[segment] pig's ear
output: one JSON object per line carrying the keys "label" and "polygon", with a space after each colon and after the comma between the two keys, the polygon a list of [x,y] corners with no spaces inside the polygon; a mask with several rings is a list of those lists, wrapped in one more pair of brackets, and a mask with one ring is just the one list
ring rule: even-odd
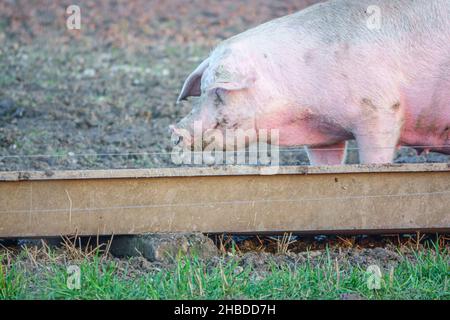
{"label": "pig's ear", "polygon": [[208,68],[209,64],[209,58],[201,63],[188,77],[185,81],[180,94],[177,100],[177,104],[178,103],[186,99],[191,96],[201,96],[201,81],[204,71]]}

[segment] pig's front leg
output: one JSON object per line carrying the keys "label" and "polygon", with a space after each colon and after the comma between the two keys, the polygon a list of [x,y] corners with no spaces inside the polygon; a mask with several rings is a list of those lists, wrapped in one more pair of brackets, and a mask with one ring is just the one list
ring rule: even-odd
{"label": "pig's front leg", "polygon": [[346,147],[347,143],[345,141],[332,145],[314,148],[312,147],[308,147],[306,148],[309,159],[311,165],[340,165],[345,162],[346,152]]}

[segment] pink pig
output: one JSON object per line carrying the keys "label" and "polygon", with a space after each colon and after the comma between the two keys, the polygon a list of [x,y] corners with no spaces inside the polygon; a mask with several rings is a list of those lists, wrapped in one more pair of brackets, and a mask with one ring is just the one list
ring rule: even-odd
{"label": "pink pig", "polygon": [[285,147],[306,146],[311,163],[317,165],[331,165],[344,163],[346,140],[357,139],[361,163],[391,163],[398,145],[414,146],[428,150],[450,154],[450,0],[335,0],[317,4],[297,13],[271,21],[224,41],[197,68],[185,81],[178,102],[190,96],[199,96],[191,113],[171,129],[176,133],[185,128],[192,133],[194,122],[201,121],[203,129],[279,130],[279,145]]}

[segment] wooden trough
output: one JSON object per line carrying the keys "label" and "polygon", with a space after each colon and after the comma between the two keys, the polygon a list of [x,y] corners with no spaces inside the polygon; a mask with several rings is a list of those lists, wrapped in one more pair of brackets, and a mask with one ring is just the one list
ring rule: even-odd
{"label": "wooden trough", "polygon": [[450,164],[407,164],[403,165],[362,165],[327,167],[281,167],[276,175],[263,175],[264,168],[253,167],[190,168],[126,170],[27,172],[0,172],[0,237],[32,237],[36,236],[134,234],[149,232],[186,232],[197,231],[207,233],[231,232],[236,233],[287,232],[350,233],[430,231],[441,232],[450,230]]}

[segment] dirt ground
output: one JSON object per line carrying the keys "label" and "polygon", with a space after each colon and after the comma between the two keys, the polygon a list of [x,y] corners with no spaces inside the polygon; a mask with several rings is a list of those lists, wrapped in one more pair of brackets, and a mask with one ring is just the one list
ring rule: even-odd
{"label": "dirt ground", "polygon": [[[270,19],[291,13],[317,1],[313,0],[292,1],[250,0],[231,1],[195,0],[189,1],[173,0],[97,1],[7,0],[0,3],[0,170],[25,170],[119,168],[141,168],[171,166],[170,156],[171,146],[168,125],[176,122],[190,110],[189,104],[175,105],[176,97],[186,76],[210,51],[219,41]],[[396,162],[449,162],[449,157],[437,153],[419,157],[412,149],[401,149]],[[65,9],[70,4],[78,4],[81,9],[81,30],[68,30],[65,25],[66,19]],[[281,150],[281,164],[307,164],[307,157],[303,151]],[[349,154],[349,163],[357,161],[356,151]]]}
{"label": "dirt ground", "polygon": [[[207,237],[194,234],[186,234],[186,239],[190,237],[199,238],[203,245],[196,245],[196,252],[211,268],[221,261],[235,260],[243,267],[252,267],[256,272],[255,276],[269,272],[272,264],[293,267],[300,264],[309,263],[313,265],[320,264],[325,260],[330,259],[344,265],[365,268],[371,265],[378,265],[383,271],[388,271],[402,261],[407,260],[413,262],[417,259],[417,252],[425,250],[432,253],[436,245],[448,258],[450,239],[448,234],[437,235],[433,234],[375,235],[339,236],[297,236],[289,234],[272,236],[255,236],[211,235]],[[79,238],[70,237],[60,238],[10,240],[0,239],[0,255],[9,251],[18,254],[27,248],[34,250],[52,247],[58,255],[65,255],[72,259],[83,253],[94,252],[96,247],[104,249],[110,247],[109,242],[118,241],[110,237],[91,238],[85,237]],[[175,263],[174,256],[161,255],[158,259],[145,259],[142,254],[127,256],[117,256],[109,251],[105,258],[130,265],[132,273],[144,273],[151,270],[171,267]],[[218,250],[213,254],[210,247],[215,246]],[[166,245],[163,249],[171,251]],[[180,238],[179,234],[173,236]],[[166,239],[171,235],[165,235]],[[207,242],[212,240],[211,245]]]}

